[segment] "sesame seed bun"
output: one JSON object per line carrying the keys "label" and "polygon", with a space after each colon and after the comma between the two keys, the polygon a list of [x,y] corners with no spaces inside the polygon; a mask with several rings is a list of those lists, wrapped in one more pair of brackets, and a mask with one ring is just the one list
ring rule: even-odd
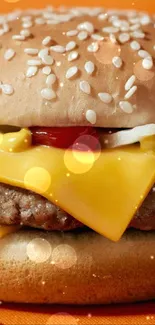
{"label": "sesame seed bun", "polygon": [[89,231],[71,233],[53,232],[52,234],[41,231],[33,231],[23,230],[1,239],[0,244],[0,271],[1,277],[0,296],[0,300],[5,301],[12,302],[76,304],[93,304],[127,302],[131,302],[143,300],[147,300],[155,298],[154,284],[155,264],[155,260],[153,255],[155,243],[155,232],[127,231],[121,240],[116,244],[93,232]]}
{"label": "sesame seed bun", "polygon": [[106,13],[101,9],[79,9],[75,8],[64,10],[53,11],[49,8],[41,11],[19,12],[1,18],[2,24],[0,46],[0,123],[27,127],[35,125],[42,126],[94,125],[101,127],[109,127],[126,128],[155,122],[155,71],[154,62],[155,52],[154,41],[155,35],[154,18],[144,13],[127,11],[114,13],[110,11]]}

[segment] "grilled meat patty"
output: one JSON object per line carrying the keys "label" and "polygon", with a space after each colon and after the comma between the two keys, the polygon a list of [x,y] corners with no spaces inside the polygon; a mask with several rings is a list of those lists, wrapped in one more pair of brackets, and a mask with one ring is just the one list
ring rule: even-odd
{"label": "grilled meat patty", "polygon": [[[47,200],[43,197],[30,191],[4,184],[0,183],[0,225],[18,225],[20,224],[32,227],[45,229],[46,230],[53,230],[66,231],[78,228],[84,227],[84,225],[75,219],[60,208]],[[137,212],[130,225],[132,227],[142,230],[155,230],[155,193],[154,189],[152,189],[143,203],[141,207]]]}

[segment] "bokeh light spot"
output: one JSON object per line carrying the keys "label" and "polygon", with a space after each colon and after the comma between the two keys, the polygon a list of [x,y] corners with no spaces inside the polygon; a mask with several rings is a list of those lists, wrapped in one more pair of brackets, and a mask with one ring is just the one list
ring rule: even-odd
{"label": "bokeh light spot", "polygon": [[48,320],[46,324],[47,325],[78,325],[78,323],[75,318],[76,317],[74,317],[67,313],[56,313],[58,314],[53,314]]}
{"label": "bokeh light spot", "polygon": [[[88,152],[90,153],[92,152],[94,156],[93,159],[97,160],[99,158],[101,151],[101,145],[99,139],[97,137],[87,134],[89,135],[83,135],[78,137],[74,143],[72,147],[72,150],[84,152]],[[75,154],[76,156],[76,153]]]}
{"label": "bokeh light spot", "polygon": [[[82,164],[90,165],[94,163],[94,156],[93,152],[89,150],[89,148],[85,145],[83,145],[83,148],[87,150],[80,151],[74,150],[72,151],[74,156],[77,161],[78,161]],[[83,153],[83,151],[87,151],[87,153]]]}
{"label": "bokeh light spot", "polygon": [[[92,168],[95,161],[95,156],[93,152],[92,151],[86,152],[85,152],[74,150],[73,151],[71,146],[70,148],[65,151],[64,158],[64,162],[67,169],[71,172],[75,174],[83,174],[87,172]],[[89,149],[88,147],[87,149]]]}
{"label": "bokeh light spot", "polygon": [[29,244],[27,246],[27,255],[30,260],[36,263],[42,263],[47,261],[51,255],[52,250],[51,247],[50,243],[46,240],[42,238],[36,238],[29,242]]}
{"label": "bokeh light spot", "polygon": [[[82,136],[77,139],[73,145],[65,151],[64,157],[64,161],[65,165],[69,171],[75,174],[83,174],[89,171],[93,166],[93,165],[100,155],[101,149],[97,151],[93,151],[91,150],[92,146],[89,141],[84,141],[80,138],[87,137],[89,136]],[[99,142],[98,141],[97,139],[92,137],[95,141]],[[94,148],[94,142],[93,144],[93,150]],[[87,144],[88,142],[89,146]]]}
{"label": "bokeh light spot", "polygon": [[35,190],[40,193],[42,193],[46,192],[49,188],[51,184],[51,177],[48,171],[45,169],[41,167],[34,167],[30,169],[29,169],[26,174],[24,180],[25,187],[28,188]]}
{"label": "bokeh light spot", "polygon": [[54,249],[52,253],[52,262],[54,262],[54,265],[59,268],[62,269],[68,269],[75,265],[77,261],[77,256],[76,252],[74,248],[67,244],[61,244]]}

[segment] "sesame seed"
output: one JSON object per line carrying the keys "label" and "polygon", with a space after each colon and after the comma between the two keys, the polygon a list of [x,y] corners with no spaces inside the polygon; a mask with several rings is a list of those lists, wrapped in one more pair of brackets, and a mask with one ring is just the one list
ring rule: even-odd
{"label": "sesame seed", "polygon": [[131,46],[132,50],[136,51],[140,50],[141,46],[137,41],[132,41],[130,44],[130,48]]}
{"label": "sesame seed", "polygon": [[92,61],[88,61],[84,64],[86,65],[84,66],[86,71],[88,74],[92,74],[94,72],[95,68],[95,66],[93,62]]}
{"label": "sesame seed", "polygon": [[51,67],[47,66],[46,66],[42,69],[42,73],[46,75],[50,75],[51,71]]}
{"label": "sesame seed", "polygon": [[102,102],[106,103],[107,104],[111,103],[113,98],[112,97],[109,93],[99,93],[98,96]]}
{"label": "sesame seed", "polygon": [[33,22],[31,21],[27,21],[23,23],[22,26],[24,28],[31,28],[33,26]]}
{"label": "sesame seed", "polygon": [[0,36],[4,35],[5,33],[3,29],[0,29]]}
{"label": "sesame seed", "polygon": [[47,77],[46,82],[47,86],[50,87],[56,82],[56,78],[55,74],[51,74]]}
{"label": "sesame seed", "polygon": [[146,57],[148,58],[144,58],[142,62],[142,65],[144,69],[149,70],[153,68],[153,61],[151,57]]}
{"label": "sesame seed", "polygon": [[96,113],[96,112],[92,110],[87,110],[86,113],[86,117],[87,121],[91,123],[93,126],[96,122],[96,118],[97,120]]}
{"label": "sesame seed", "polygon": [[1,87],[3,94],[10,95],[12,95],[14,91],[13,87],[11,87],[13,86],[8,84],[4,84],[2,85],[1,86]]}
{"label": "sesame seed", "polygon": [[81,31],[80,33],[79,31],[78,38],[78,39],[82,41],[87,39],[89,35],[87,31]]}
{"label": "sesame seed", "polygon": [[44,38],[42,42],[42,45],[46,46],[49,45],[49,44],[52,40],[51,36],[48,36]]}
{"label": "sesame seed", "polygon": [[49,19],[53,18],[53,13],[52,15],[53,9],[53,7],[49,8],[50,7],[46,8],[48,10],[43,12],[43,16],[45,19]]}
{"label": "sesame seed", "polygon": [[92,23],[89,22],[85,22],[80,24],[77,26],[77,29],[81,30],[85,30],[89,33],[93,33],[94,31],[94,27]]}
{"label": "sesame seed", "polygon": [[145,15],[141,17],[140,20],[141,25],[145,25],[143,26],[150,24],[151,23],[151,19],[149,15]]}
{"label": "sesame seed", "polygon": [[123,44],[129,41],[130,39],[130,35],[127,33],[121,33],[118,38],[121,43]]}
{"label": "sesame seed", "polygon": [[20,31],[20,35],[27,37],[25,38],[30,37],[31,33],[28,29],[25,29]]}
{"label": "sesame seed", "polygon": [[133,107],[131,103],[127,101],[120,101],[119,106],[123,112],[130,114],[133,112]]}
{"label": "sesame seed", "polygon": [[110,41],[114,44],[118,43],[117,42],[116,36],[115,35],[111,33],[109,37],[110,37]]}
{"label": "sesame seed", "polygon": [[91,37],[93,40],[99,41],[103,41],[104,39],[104,37],[98,34],[92,34]]}
{"label": "sesame seed", "polygon": [[54,45],[56,46],[51,46],[50,49],[55,52],[60,53],[64,53],[66,51],[65,47],[58,45]]}
{"label": "sesame seed", "polygon": [[147,51],[143,50],[139,50],[138,53],[138,55],[142,58],[151,57],[151,56]]}
{"label": "sesame seed", "polygon": [[37,55],[39,51],[38,49],[30,48],[26,48],[24,49],[24,53],[25,53],[29,55]]}
{"label": "sesame seed", "polygon": [[6,23],[4,23],[3,26],[4,33],[8,33],[10,30],[10,28],[8,24]]}
{"label": "sesame seed", "polygon": [[94,42],[90,44],[87,48],[88,52],[97,52],[99,49],[99,44],[96,42]]}
{"label": "sesame seed", "polygon": [[28,68],[26,73],[26,77],[30,78],[36,75],[38,71],[38,67],[36,66],[32,66]]}
{"label": "sesame seed", "polygon": [[42,65],[42,64],[41,60],[36,60],[38,59],[34,60],[36,59],[32,60],[28,60],[27,63],[29,66],[38,66]]}
{"label": "sesame seed", "polygon": [[55,91],[54,91],[50,88],[45,88],[41,90],[41,95],[44,99],[49,100],[55,99],[56,98],[56,94]]}
{"label": "sesame seed", "polygon": [[133,86],[127,93],[125,96],[125,99],[128,99],[134,95],[137,90],[137,86]]}
{"label": "sesame seed", "polygon": [[36,18],[35,21],[36,24],[39,25],[44,25],[45,23],[45,19],[41,18]]}
{"label": "sesame seed", "polygon": [[98,15],[98,19],[103,21],[107,20],[108,16],[108,14],[106,13],[102,13]]}
{"label": "sesame seed", "polygon": [[80,85],[79,83],[80,89],[81,91],[87,94],[90,94],[91,90],[91,88],[88,82],[86,81],[80,81]]}
{"label": "sesame seed", "polygon": [[134,17],[133,17],[129,19],[129,22],[132,24],[137,24],[141,21],[140,20],[138,16]]}
{"label": "sesame seed", "polygon": [[79,54],[77,51],[73,51],[69,53],[68,58],[69,63],[70,62],[76,60],[78,58]]}
{"label": "sesame seed", "polygon": [[4,59],[8,61],[10,60],[15,56],[16,52],[12,49],[8,49],[5,53],[4,55]]}
{"label": "sesame seed", "polygon": [[125,90],[128,91],[133,85],[136,79],[135,75],[132,75],[127,81],[125,85]]}
{"label": "sesame seed", "polygon": [[54,61],[54,60],[51,55],[46,55],[46,54],[41,57],[43,58],[41,58],[43,63],[48,65],[52,65]]}
{"label": "sesame seed", "polygon": [[32,18],[32,16],[24,16],[22,17],[21,18],[22,22],[26,22],[31,20]]}
{"label": "sesame seed", "polygon": [[105,33],[109,33],[108,34],[114,33],[118,33],[119,32],[119,28],[111,26],[107,27],[105,27],[101,30]]}
{"label": "sesame seed", "polygon": [[39,51],[38,57],[41,59],[43,58],[41,57],[45,57],[43,56],[48,55],[49,51],[47,48],[45,49],[43,49]]}
{"label": "sesame seed", "polygon": [[112,23],[115,21],[113,20],[118,20],[118,14],[117,16],[115,12],[115,15],[114,12],[110,14],[109,17],[108,21]]}
{"label": "sesame seed", "polygon": [[129,22],[127,20],[115,19],[112,21],[113,26],[120,28],[130,29],[129,28]]}
{"label": "sesame seed", "polygon": [[133,38],[137,38],[144,39],[145,38],[145,34],[141,31],[135,31],[131,33],[131,35]]}
{"label": "sesame seed", "polygon": [[113,57],[112,61],[113,65],[117,68],[121,68],[123,63],[122,59],[120,57],[114,56],[116,57]]}
{"label": "sesame seed", "polygon": [[140,28],[140,24],[135,24],[131,26],[130,25],[130,30],[133,31],[135,31],[139,29]]}
{"label": "sesame seed", "polygon": [[77,45],[76,42],[72,41],[70,42],[66,45],[66,51],[70,51],[74,49]]}
{"label": "sesame seed", "polygon": [[124,32],[128,32],[129,31],[129,27],[121,26],[120,29],[120,31]]}
{"label": "sesame seed", "polygon": [[79,33],[78,32],[77,30],[71,30],[69,31],[65,34],[69,37],[75,36]]}
{"label": "sesame seed", "polygon": [[56,25],[60,23],[59,20],[55,20],[49,19],[46,21],[47,25]]}
{"label": "sesame seed", "polygon": [[25,40],[25,36],[23,35],[13,35],[12,38],[13,40],[24,41]]}
{"label": "sesame seed", "polygon": [[76,66],[72,66],[74,67],[69,68],[66,73],[66,78],[69,79],[70,79],[76,75],[78,71],[78,68]]}

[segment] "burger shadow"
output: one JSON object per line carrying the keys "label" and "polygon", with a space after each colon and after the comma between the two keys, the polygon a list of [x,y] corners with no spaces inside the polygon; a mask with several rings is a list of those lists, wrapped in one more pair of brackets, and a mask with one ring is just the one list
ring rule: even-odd
{"label": "burger shadow", "polygon": [[84,306],[62,305],[56,305],[24,304],[20,304],[6,303],[8,304],[2,303],[1,307],[9,312],[9,310],[11,311],[24,313],[27,312],[40,314],[51,315],[59,313],[66,313],[75,317],[80,317],[80,316],[88,318],[88,314],[92,317],[108,317],[138,316],[143,315],[144,317],[148,315],[154,315],[155,308],[155,304],[154,300],[149,302],[145,302],[128,304],[102,305],[94,305]]}

